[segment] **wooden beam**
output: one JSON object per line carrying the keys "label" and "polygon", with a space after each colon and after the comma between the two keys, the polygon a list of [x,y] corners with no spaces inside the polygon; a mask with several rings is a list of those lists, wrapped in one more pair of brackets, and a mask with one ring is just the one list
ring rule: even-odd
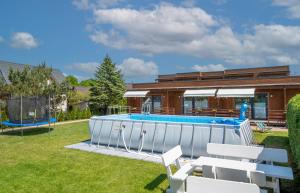
{"label": "wooden beam", "polygon": [[286,98],[287,100],[286,93],[286,88],[283,89],[284,95],[284,110],[287,110],[287,103]]}

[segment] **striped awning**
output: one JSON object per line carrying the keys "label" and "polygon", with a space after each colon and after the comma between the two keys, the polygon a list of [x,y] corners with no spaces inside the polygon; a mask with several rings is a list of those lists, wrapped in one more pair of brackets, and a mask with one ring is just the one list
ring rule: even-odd
{"label": "striped awning", "polygon": [[217,97],[234,97],[241,98],[254,97],[255,93],[255,88],[236,88],[234,89],[219,89],[217,93]]}
{"label": "striped awning", "polygon": [[149,91],[128,91],[126,92],[125,92],[124,96],[125,98],[134,97],[145,97]]}
{"label": "striped awning", "polygon": [[198,90],[186,90],[184,93],[184,97],[202,97],[215,96],[216,90],[217,89],[202,89]]}

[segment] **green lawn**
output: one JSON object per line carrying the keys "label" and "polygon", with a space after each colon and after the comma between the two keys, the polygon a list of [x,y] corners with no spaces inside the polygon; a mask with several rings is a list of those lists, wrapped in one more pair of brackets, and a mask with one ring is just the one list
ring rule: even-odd
{"label": "green lawn", "polygon": [[[24,137],[19,137],[19,133],[7,135],[0,135],[0,192],[7,193],[23,192],[32,193],[45,193],[49,192],[54,193],[86,193],[101,192],[105,193],[114,192],[128,193],[153,192],[162,192],[167,189],[168,183],[165,173],[165,169],[159,164],[97,154],[68,149],[63,146],[76,143],[88,139],[87,122],[77,123],[57,126],[51,133],[47,133],[47,128],[26,131]],[[256,133],[258,141],[268,146],[283,147],[288,148],[288,140],[286,132],[275,132],[267,134]],[[293,183],[282,182],[285,191],[293,192]]]}

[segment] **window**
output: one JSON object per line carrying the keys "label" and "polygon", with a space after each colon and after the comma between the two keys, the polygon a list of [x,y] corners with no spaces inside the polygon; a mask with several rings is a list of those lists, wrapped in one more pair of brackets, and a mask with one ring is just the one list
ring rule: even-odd
{"label": "window", "polygon": [[156,111],[160,111],[161,109],[161,96],[152,96],[152,112]]}
{"label": "window", "polygon": [[196,97],[194,98],[195,102],[194,107],[196,109],[207,109],[208,107],[208,99],[205,97]]}
{"label": "window", "polygon": [[256,94],[254,99],[253,106],[253,118],[256,119],[264,120],[267,119],[267,94],[263,94],[264,93],[260,94]]}
{"label": "window", "polygon": [[235,107],[238,111],[240,109],[242,104],[245,102],[247,102],[249,108],[250,107],[251,107],[250,103],[250,99],[248,98],[235,98]]}
{"label": "window", "polygon": [[267,94],[261,93],[257,94],[256,93],[254,98],[235,98],[235,106],[237,110],[239,110],[243,102],[246,101],[248,105],[248,109],[249,107],[251,110],[251,117],[254,119],[260,120],[264,120],[267,119],[267,105],[268,107],[267,100]]}
{"label": "window", "polygon": [[199,109],[204,109],[208,108],[208,98],[206,97],[185,97],[184,100],[184,114],[188,114],[193,112],[191,111],[194,109],[201,110]]}

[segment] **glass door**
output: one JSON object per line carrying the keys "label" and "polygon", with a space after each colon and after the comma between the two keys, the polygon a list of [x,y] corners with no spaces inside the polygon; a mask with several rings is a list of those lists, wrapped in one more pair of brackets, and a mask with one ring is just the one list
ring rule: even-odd
{"label": "glass door", "polygon": [[184,97],[184,114],[188,114],[192,113],[193,103],[193,98],[191,97]]}
{"label": "glass door", "polygon": [[265,120],[267,119],[268,107],[268,95],[265,93],[258,93],[260,94],[256,94],[253,100],[252,107],[252,115],[253,119],[261,120]]}
{"label": "glass door", "polygon": [[152,113],[160,113],[161,111],[161,96],[152,96]]}

